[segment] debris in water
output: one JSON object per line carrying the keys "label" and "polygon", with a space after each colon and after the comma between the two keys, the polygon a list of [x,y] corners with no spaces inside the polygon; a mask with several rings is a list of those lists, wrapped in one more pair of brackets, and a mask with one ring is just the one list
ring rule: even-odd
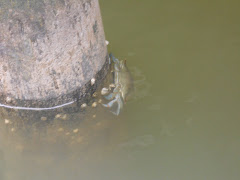
{"label": "debris in water", "polygon": [[97,106],[97,102],[94,102],[92,105],[92,107],[96,107]]}
{"label": "debris in water", "polygon": [[46,121],[47,119],[47,117],[41,117],[42,122],[43,121]]}
{"label": "debris in water", "polygon": [[6,119],[5,120],[5,124],[9,124],[10,122],[10,120]]}
{"label": "debris in water", "polygon": [[87,104],[85,103],[81,105],[81,108],[86,108],[87,106]]}
{"label": "debris in water", "polygon": [[77,129],[74,129],[73,132],[76,133],[80,130]]}

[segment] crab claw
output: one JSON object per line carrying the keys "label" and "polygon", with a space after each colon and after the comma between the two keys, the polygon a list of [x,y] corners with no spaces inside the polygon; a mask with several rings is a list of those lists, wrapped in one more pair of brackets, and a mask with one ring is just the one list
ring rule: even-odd
{"label": "crab claw", "polygon": [[119,63],[119,60],[116,58],[114,56],[111,52],[109,55],[109,56],[113,61],[115,63]]}
{"label": "crab claw", "polygon": [[101,104],[105,107],[109,107],[108,108],[112,107],[115,102],[117,102],[117,99],[115,99],[106,104]]}
{"label": "crab claw", "polygon": [[108,100],[112,100],[114,97],[115,96],[114,93],[110,93],[110,94],[104,96],[104,98]]}
{"label": "crab claw", "polygon": [[105,107],[112,108],[112,106],[116,103],[117,103],[117,107],[116,111],[109,111],[115,115],[119,115],[120,111],[121,110],[123,106],[123,102],[120,96],[120,94],[117,94],[114,100],[113,100],[106,104],[101,104]]}

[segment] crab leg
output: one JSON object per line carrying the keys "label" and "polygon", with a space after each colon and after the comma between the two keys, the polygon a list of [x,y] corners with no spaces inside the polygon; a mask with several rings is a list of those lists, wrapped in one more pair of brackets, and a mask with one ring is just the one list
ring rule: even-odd
{"label": "crab leg", "polygon": [[121,98],[119,94],[118,93],[116,98],[118,106],[116,112],[111,111],[113,114],[118,115],[119,115],[120,111],[123,106],[123,103]]}
{"label": "crab leg", "polygon": [[[120,112],[120,108],[118,107],[116,112],[110,111],[112,114],[113,112],[113,114],[118,116]],[[118,104],[118,106],[119,106],[119,105]]]}
{"label": "crab leg", "polygon": [[120,71],[120,67],[118,63],[117,63],[113,65],[115,66],[114,67],[115,71]]}

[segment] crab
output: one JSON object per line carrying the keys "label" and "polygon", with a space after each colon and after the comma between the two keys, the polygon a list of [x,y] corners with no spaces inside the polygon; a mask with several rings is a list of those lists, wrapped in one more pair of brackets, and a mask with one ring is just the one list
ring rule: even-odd
{"label": "crab", "polygon": [[[104,97],[105,99],[111,101],[106,104],[103,104],[104,107],[112,108],[115,103],[117,106],[116,110],[111,112],[116,115],[119,115],[120,111],[123,107],[123,104],[128,100],[133,89],[133,82],[131,74],[128,69],[126,65],[126,60],[124,60],[120,61],[111,54],[110,55],[111,60],[112,58],[113,66],[113,74],[114,78],[113,79],[114,83],[109,85],[109,91],[106,96],[105,94]],[[105,90],[108,88],[102,88]],[[114,88],[112,91],[110,90],[113,88]]]}

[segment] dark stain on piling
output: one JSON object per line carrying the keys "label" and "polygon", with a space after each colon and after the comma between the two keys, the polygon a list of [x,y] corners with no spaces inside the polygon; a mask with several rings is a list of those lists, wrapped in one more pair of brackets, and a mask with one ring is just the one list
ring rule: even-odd
{"label": "dark stain on piling", "polygon": [[3,69],[6,73],[7,72],[7,68],[4,64]]}
{"label": "dark stain on piling", "polygon": [[98,27],[97,22],[96,20],[93,26],[93,30],[95,35],[98,31]]}
{"label": "dark stain on piling", "polygon": [[53,76],[53,80],[55,89],[59,89],[59,87],[55,76]]}
{"label": "dark stain on piling", "polygon": [[88,16],[88,13],[91,7],[91,0],[87,0],[84,4],[83,2],[83,9],[86,16]]}
{"label": "dark stain on piling", "polygon": [[82,71],[84,79],[88,79],[91,78],[90,75],[91,70],[92,66],[91,66],[90,62],[89,62],[92,57],[88,56],[84,53],[82,56],[82,60],[81,65],[82,69],[84,69],[83,73]]}

